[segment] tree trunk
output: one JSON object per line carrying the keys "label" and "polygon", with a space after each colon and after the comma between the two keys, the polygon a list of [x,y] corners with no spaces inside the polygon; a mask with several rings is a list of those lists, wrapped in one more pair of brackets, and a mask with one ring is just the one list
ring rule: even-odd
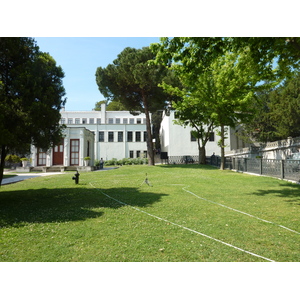
{"label": "tree trunk", "polygon": [[198,143],[199,157],[199,164],[206,164],[206,153],[205,144],[202,140],[202,145],[201,147],[200,140],[199,138],[197,139]]}
{"label": "tree trunk", "polygon": [[147,140],[147,145],[148,161],[148,165],[155,165],[154,154],[152,138],[151,126],[150,117],[150,113],[148,107],[147,99],[146,96],[143,96],[143,101],[145,113],[146,119]]}
{"label": "tree trunk", "polygon": [[221,148],[221,162],[220,169],[223,170],[224,170],[225,166],[225,148],[224,150],[225,146],[225,132],[224,125],[221,125],[221,146],[220,144]]}
{"label": "tree trunk", "polygon": [[1,151],[0,153],[1,157],[0,164],[0,187],[1,185],[3,177],[4,169],[4,168],[6,153],[6,149],[5,145],[2,145],[0,151]]}

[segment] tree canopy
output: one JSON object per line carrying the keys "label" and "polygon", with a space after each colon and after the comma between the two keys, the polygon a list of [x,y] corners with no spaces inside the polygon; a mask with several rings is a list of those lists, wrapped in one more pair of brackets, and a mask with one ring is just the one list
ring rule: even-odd
{"label": "tree canopy", "polygon": [[282,84],[276,88],[263,90],[256,94],[259,100],[253,108],[254,114],[254,118],[248,123],[244,127],[243,137],[249,141],[268,142],[274,141],[280,139],[285,139],[288,137],[296,137],[300,136],[300,76],[299,72],[295,72],[293,77],[288,79]]}
{"label": "tree canopy", "polygon": [[[251,116],[250,105],[253,99],[253,95],[260,78],[258,74],[258,69],[251,56],[248,47],[235,52],[223,52],[219,56],[217,51],[212,59],[207,60],[204,66],[202,58],[197,56],[199,48],[194,43],[193,38],[190,46],[188,46],[189,51],[187,57],[184,51],[178,53],[174,53],[174,58],[171,67],[180,79],[183,86],[180,90],[164,84],[164,88],[177,93],[182,93],[182,100],[178,103],[174,104],[174,108],[178,110],[184,125],[186,122],[197,130],[198,136],[202,141],[202,153],[205,153],[205,144],[208,139],[210,131],[213,127],[220,126],[220,137],[221,155],[222,161],[221,168],[224,168],[224,155],[226,126],[234,127],[241,122],[246,122]],[[186,44],[188,38],[183,38]],[[187,47],[185,43],[182,47]],[[160,57],[156,58],[159,62]]]}
{"label": "tree canopy", "polygon": [[[152,44],[151,47],[156,51],[159,60],[167,62],[181,62],[184,68],[187,72],[191,72],[195,75],[211,65],[216,58],[222,56],[227,52],[237,52],[248,47],[250,56],[256,65],[258,74],[262,76],[266,79],[274,78],[274,75],[279,76],[285,76],[292,73],[293,70],[300,67],[300,37],[185,37],[165,38],[160,38],[160,43]],[[279,66],[274,74],[274,61]],[[200,65],[198,60],[201,60]]]}
{"label": "tree canopy", "polygon": [[32,144],[43,149],[47,149],[55,144],[61,139],[63,126],[59,125],[60,115],[60,110],[65,104],[65,91],[61,81],[64,76],[61,66],[56,66],[55,60],[47,53],[41,52],[35,42],[33,38],[0,38],[0,108],[1,112],[0,119],[0,145],[1,149],[0,184],[3,177],[4,160],[7,153],[25,153],[29,151],[29,145]]}
{"label": "tree canopy", "polygon": [[147,137],[147,146],[149,158],[149,164],[154,166],[154,159],[151,128],[150,117],[150,113],[160,109],[164,109],[170,97],[158,84],[162,82],[163,78],[168,77],[168,69],[163,65],[154,65],[149,63],[150,60],[154,60],[156,56],[147,46],[141,49],[136,49],[128,47],[123,50],[114,61],[105,68],[99,67],[96,71],[96,81],[100,91],[108,101],[114,101],[119,102],[130,111],[133,113],[144,112],[146,117]]}

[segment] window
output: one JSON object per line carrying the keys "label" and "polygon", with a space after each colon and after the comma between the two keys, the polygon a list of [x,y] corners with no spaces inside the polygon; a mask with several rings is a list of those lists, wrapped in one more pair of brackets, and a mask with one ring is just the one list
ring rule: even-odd
{"label": "window", "polygon": [[89,120],[89,124],[94,124],[94,118],[90,118]]}
{"label": "window", "polygon": [[72,118],[68,118],[68,124],[72,124],[73,123],[73,119]]}
{"label": "window", "polygon": [[114,132],[108,132],[108,142],[114,142]]}
{"label": "window", "polygon": [[62,118],[61,120],[61,124],[65,124],[65,118]]}
{"label": "window", "polygon": [[109,118],[108,121],[109,124],[113,124],[113,118]]}
{"label": "window", "polygon": [[140,156],[140,152],[142,151],[137,151],[136,153],[138,159]]}
{"label": "window", "polygon": [[141,142],[141,132],[136,132],[135,134],[136,136],[135,139],[136,137],[135,141],[137,142]]}
{"label": "window", "polygon": [[38,166],[45,166],[46,164],[46,152],[45,152],[41,149],[39,147],[38,151],[38,155],[37,157],[38,163],[37,161]]}
{"label": "window", "polygon": [[144,151],[144,158],[147,158],[147,151]]}
{"label": "window", "polygon": [[120,124],[120,118],[116,118],[116,124]]}
{"label": "window", "polygon": [[211,132],[209,137],[209,141],[214,141],[215,139],[215,137],[214,132]]}
{"label": "window", "polygon": [[80,124],[80,119],[79,118],[75,118],[75,124]]}
{"label": "window", "polygon": [[82,119],[82,124],[87,124],[87,119],[85,118]]}
{"label": "window", "polygon": [[130,118],[130,120],[129,118],[130,124],[134,124],[134,118]]}
{"label": "window", "polygon": [[133,132],[129,132],[131,131],[127,132],[127,142],[132,142],[133,140]]}
{"label": "window", "polygon": [[104,142],[104,131],[99,131],[99,142]]}
{"label": "window", "polygon": [[141,118],[137,118],[137,124],[141,124]]}
{"label": "window", "polygon": [[128,119],[127,118],[123,118],[123,124],[128,124]]}
{"label": "window", "polygon": [[197,140],[195,136],[192,134],[195,133],[191,131],[190,133],[191,135],[191,139],[190,137],[191,141],[196,141]]}
{"label": "window", "polygon": [[101,124],[101,118],[97,118],[97,124]]}
{"label": "window", "polygon": [[79,165],[79,139],[71,139],[70,142],[70,166]]}
{"label": "window", "polygon": [[129,155],[131,159],[132,158],[134,157],[134,151],[130,150],[132,151],[129,151]]}
{"label": "window", "polygon": [[118,132],[118,142],[123,142],[123,132]]}
{"label": "window", "polygon": [[147,131],[144,131],[144,142],[148,141],[147,140]]}

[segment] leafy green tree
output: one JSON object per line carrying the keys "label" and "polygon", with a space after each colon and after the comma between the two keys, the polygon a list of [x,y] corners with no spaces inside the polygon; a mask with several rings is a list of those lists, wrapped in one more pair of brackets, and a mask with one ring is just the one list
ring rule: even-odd
{"label": "leafy green tree", "polygon": [[123,50],[114,61],[105,68],[99,67],[96,71],[96,81],[100,91],[108,101],[116,101],[122,103],[127,109],[133,113],[140,112],[144,112],[146,117],[147,139],[147,146],[149,158],[149,164],[154,166],[154,157],[150,117],[150,113],[164,108],[170,97],[162,88],[157,85],[168,75],[168,71],[165,65],[154,65],[149,63],[149,61],[155,59],[155,55],[148,46],[141,49],[136,49],[128,47]]}
{"label": "leafy green tree", "polygon": [[[271,103],[277,103],[273,100],[267,105],[263,104],[259,107],[252,92],[274,87],[293,74],[293,70],[300,67],[300,38],[286,37],[275,38],[255,37],[244,38],[218,37],[203,38],[199,37],[177,37],[173,38],[162,38],[160,43],[151,45],[152,49],[157,52],[157,61],[179,66],[179,77],[186,76],[184,84],[189,88],[196,85],[202,75],[210,72],[214,87],[211,91],[213,101],[211,101],[213,112],[212,116],[216,125],[221,126],[221,143],[222,168],[224,157],[225,126],[233,126],[240,122],[246,124],[255,114],[256,120],[261,117],[255,111],[271,110]],[[275,111],[271,114],[267,114],[265,119],[259,119],[264,126],[265,138],[273,135],[272,128],[276,127],[279,134],[279,124],[285,123],[274,120]],[[238,54],[232,65],[227,57]],[[261,81],[269,82],[268,84],[258,85]],[[267,123],[271,118],[273,123]],[[261,125],[258,131],[262,129]]]}
{"label": "leafy green tree", "polygon": [[[253,100],[253,93],[259,78],[256,74],[256,69],[248,50],[237,52],[227,52],[222,56],[218,56],[207,66],[199,73],[188,72],[184,64],[193,64],[197,70],[197,64],[202,65],[202,60],[197,57],[189,57],[190,61],[185,57],[181,62],[173,63],[172,67],[181,80],[184,87],[183,91],[170,87],[175,92],[183,92],[183,101],[175,105],[181,115],[181,122],[190,124],[196,129],[198,138],[202,139],[202,147],[201,152],[205,154],[205,146],[211,130],[215,126],[220,126],[220,139],[219,144],[221,148],[221,169],[224,168],[226,129],[227,126],[234,127],[242,122],[246,122],[250,119],[252,115],[249,109],[250,105]],[[170,88],[165,83],[164,88]],[[202,153],[202,163],[204,158]],[[203,130],[207,127],[207,131]]]}
{"label": "leafy green tree", "polygon": [[300,136],[300,77],[299,72],[295,72],[293,77],[289,78],[281,85],[275,88],[262,90],[257,95],[258,100],[255,106],[253,105],[254,118],[248,123],[243,125],[244,131],[241,137],[246,140],[251,142],[255,141],[262,142],[269,142],[281,139],[285,139],[288,137],[296,137]]}
{"label": "leafy green tree", "polygon": [[191,134],[197,139],[199,155],[199,164],[206,164],[206,149],[205,147],[210,137],[211,133],[215,127],[214,123],[215,121],[212,117],[211,102],[213,98],[212,92],[213,90],[212,83],[212,78],[206,73],[201,74],[196,82],[188,86],[188,77],[186,73],[180,73],[180,66],[174,66],[178,72],[179,76],[184,84],[181,88],[174,87],[169,85],[164,82],[161,86],[170,93],[176,94],[181,100],[173,101],[172,106],[175,110],[176,118],[173,123],[186,127],[189,126],[193,129]]}
{"label": "leafy green tree", "polygon": [[296,137],[300,136],[300,73],[298,72],[294,78],[289,79],[281,86],[275,90],[271,92],[270,111],[270,117],[275,128],[275,133],[278,139],[285,139],[288,137]]}
{"label": "leafy green tree", "polygon": [[300,106],[299,73],[295,78],[291,78],[284,83],[283,85],[271,90],[267,90],[260,92],[257,96],[258,100],[255,106],[253,106],[254,117],[252,121],[244,125],[244,130],[240,137],[249,142],[253,142],[253,141],[266,143],[281,139],[285,139],[288,137],[296,137],[300,136],[300,122],[299,124],[300,116]]}
{"label": "leafy green tree", "polygon": [[64,99],[65,91],[62,84],[62,78],[65,77],[61,67],[56,66],[55,60],[47,53],[40,52],[33,38],[0,38],[0,80],[1,84],[0,95],[1,99],[0,104],[0,153],[1,157],[0,168],[0,185],[3,177],[4,161],[7,153],[18,153],[23,154],[29,151],[30,143],[43,149],[47,149],[59,141],[62,137],[62,132],[63,126],[59,125],[60,115],[60,110],[64,105],[66,100]]}
{"label": "leafy green tree", "polygon": [[[195,77],[204,69],[208,68],[215,59],[222,56],[227,52],[238,52],[242,50],[246,47],[249,49],[249,54],[256,65],[257,70],[257,74],[261,76],[263,80],[273,80],[275,76],[282,78],[290,74],[296,69],[300,67],[300,37],[184,37],[166,38],[160,38],[160,43],[150,45],[157,53],[158,59],[164,61],[181,62],[186,72],[192,73]],[[279,66],[274,73],[274,61]],[[201,58],[201,64],[197,61]]]}

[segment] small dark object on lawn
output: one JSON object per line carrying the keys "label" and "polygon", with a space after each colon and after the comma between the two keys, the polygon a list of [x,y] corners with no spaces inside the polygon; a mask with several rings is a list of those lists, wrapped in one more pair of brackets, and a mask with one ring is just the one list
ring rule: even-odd
{"label": "small dark object on lawn", "polygon": [[78,184],[79,182],[79,178],[80,174],[78,173],[78,169],[72,178],[72,180],[75,180],[75,184]]}
{"label": "small dark object on lawn", "polygon": [[143,183],[147,184],[147,185],[152,187],[152,185],[148,179],[147,177],[147,173],[146,172],[146,177],[142,184],[141,185],[145,184]]}

